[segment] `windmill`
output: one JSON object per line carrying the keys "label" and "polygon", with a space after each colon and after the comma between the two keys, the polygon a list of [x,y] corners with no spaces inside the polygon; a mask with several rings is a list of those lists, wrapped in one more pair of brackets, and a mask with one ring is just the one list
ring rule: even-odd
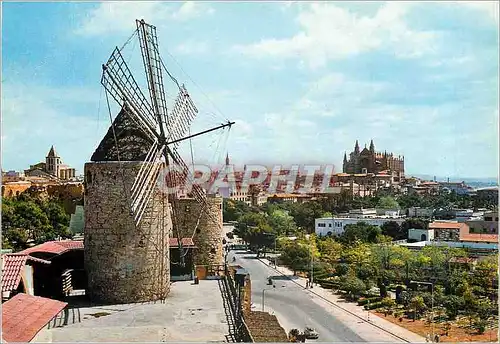
{"label": "windmill", "polygon": [[[213,128],[191,135],[186,135],[198,111],[185,86],[179,84],[169,72],[160,56],[155,26],[148,24],[143,20],[136,20],[136,29],[125,45],[137,34],[139,40],[149,93],[149,98],[145,95],[137,83],[121,53],[122,49],[116,47],[103,68],[101,83],[105,90],[109,108],[109,95],[118,103],[122,110],[110,127],[114,142],[106,148],[97,149],[94,155],[105,154],[113,149],[120,162],[120,157],[129,154],[143,161],[131,188],[124,190],[128,194],[130,201],[130,212],[133,216],[137,229],[148,215],[145,211],[157,184],[158,178],[162,176],[161,172],[162,166],[176,165],[178,173],[169,173],[167,177],[170,185],[178,185],[187,181],[193,186],[189,194],[201,204],[205,205],[207,201],[205,192],[200,185],[194,184],[194,177],[177,150],[180,142],[213,131],[229,127],[235,122],[228,121]],[[163,76],[163,69],[178,88],[178,95],[169,113],[167,107]],[[176,207],[172,206],[172,222],[174,234],[176,233],[179,245],[181,264],[185,264],[181,237],[177,225]],[[119,118],[123,124],[128,121],[134,128],[134,135],[129,135],[130,131],[125,124],[120,132],[115,124]],[[171,193],[167,196],[171,204],[176,202],[179,194]],[[119,146],[118,138],[128,147]]]}

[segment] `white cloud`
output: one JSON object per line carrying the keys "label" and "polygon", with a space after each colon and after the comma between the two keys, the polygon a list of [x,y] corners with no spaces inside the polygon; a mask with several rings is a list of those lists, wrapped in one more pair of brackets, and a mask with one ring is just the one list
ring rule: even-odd
{"label": "white cloud", "polygon": [[208,52],[210,47],[208,43],[206,42],[187,41],[187,42],[182,43],[175,48],[175,52],[179,54],[185,55],[202,54]]}
{"label": "white cloud", "polygon": [[405,22],[405,16],[413,4],[404,2],[387,2],[372,17],[366,16],[359,16],[353,12],[330,3],[313,3],[300,11],[297,18],[298,23],[301,27],[301,31],[292,37],[283,39],[264,39],[257,43],[244,46],[235,46],[234,50],[256,57],[270,56],[281,58],[296,58],[306,60],[311,68],[324,65],[329,59],[339,59],[381,48],[388,48],[400,57],[415,57],[428,53],[432,53],[434,49],[433,41],[437,33],[412,30]]}
{"label": "white cloud", "polygon": [[167,8],[164,3],[158,2],[110,2],[101,3],[87,14],[75,33],[85,36],[95,36],[105,34],[131,32],[136,28],[135,19],[143,19],[149,22],[161,18],[166,18],[168,14]]}
{"label": "white cloud", "polygon": [[107,130],[110,123],[102,103],[100,116],[98,110],[99,92],[82,88],[75,88],[55,89],[38,85],[3,84],[2,113],[2,153],[2,162],[6,167],[21,170],[44,159],[51,145],[54,145],[65,163],[71,165],[81,172],[83,167],[82,163],[88,161],[93,151]]}
{"label": "white cloud", "polygon": [[154,2],[150,1],[134,1],[114,2],[110,1],[101,3],[87,14],[76,31],[77,34],[84,36],[94,36],[115,33],[124,33],[131,32],[136,28],[135,23],[135,19],[143,19],[147,22],[159,26],[170,20],[180,21],[184,21],[199,17],[206,14],[213,14],[214,10],[203,3],[188,1],[181,4],[178,8],[174,8],[171,3],[158,1]]}
{"label": "white cloud", "polygon": [[473,1],[458,1],[453,3],[459,5],[468,7],[472,9],[481,11],[498,23],[499,19],[499,1],[481,1],[475,0]]}
{"label": "white cloud", "polygon": [[180,21],[184,21],[198,17],[204,14],[210,15],[214,13],[214,9],[206,5],[206,4],[194,1],[187,1],[182,4],[178,10],[172,13],[171,18]]}
{"label": "white cloud", "polygon": [[378,96],[381,92],[389,89],[390,85],[380,82],[363,81],[351,79],[340,73],[329,73],[312,82],[306,84],[304,88],[308,91],[296,101],[291,110],[296,114],[305,113],[311,117],[335,117],[339,115],[346,114],[342,111],[349,107],[366,105]]}

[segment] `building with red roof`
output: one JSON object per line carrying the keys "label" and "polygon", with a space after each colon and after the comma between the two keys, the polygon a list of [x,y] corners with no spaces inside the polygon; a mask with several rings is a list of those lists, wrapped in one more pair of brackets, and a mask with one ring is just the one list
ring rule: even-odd
{"label": "building with red roof", "polygon": [[66,294],[72,289],[82,289],[86,288],[86,279],[84,270],[83,241],[63,240],[65,241],[51,241],[35,246],[14,254],[6,254],[2,256],[2,293],[3,299],[8,299],[17,293],[22,292],[27,294],[54,298],[58,298]]}
{"label": "building with red roof", "polygon": [[2,305],[2,342],[25,343],[29,342],[55,317],[66,307],[67,303],[55,300],[20,293],[9,300]]}
{"label": "building with red roof", "polygon": [[17,293],[21,292],[34,295],[33,276],[33,268],[41,264],[46,265],[50,264],[50,261],[32,257],[26,254],[18,253],[2,254],[2,299],[4,300],[9,298]]}

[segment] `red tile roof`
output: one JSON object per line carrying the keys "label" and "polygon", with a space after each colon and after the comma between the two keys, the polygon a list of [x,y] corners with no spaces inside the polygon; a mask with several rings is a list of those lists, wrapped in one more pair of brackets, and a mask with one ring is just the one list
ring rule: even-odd
{"label": "red tile roof", "polygon": [[36,252],[52,253],[58,255],[70,250],[77,249],[83,249],[83,241],[64,240],[66,241],[51,241],[29,248],[25,250],[21,251],[21,253],[26,254],[30,254]]}
{"label": "red tile roof", "polygon": [[468,226],[464,223],[452,222],[437,222],[437,221],[429,224],[429,229],[459,229],[467,227]]}
{"label": "red tile roof", "polygon": [[36,296],[32,296],[21,293],[6,302],[2,306],[2,336],[5,341],[17,343],[23,342],[25,343],[31,341],[40,330],[54,317],[62,310],[66,307],[67,303],[62,302],[46,298]]}
{"label": "red tile roof", "polygon": [[[196,247],[192,239],[193,238],[182,238],[181,240],[183,247],[189,247],[194,248]],[[179,243],[177,238],[169,238],[169,244],[171,248],[175,248],[179,247]]]}
{"label": "red tile roof", "polygon": [[4,262],[2,272],[2,285],[1,292],[9,292],[17,288],[21,279],[22,271],[23,267],[26,265],[27,261],[32,261],[41,263],[50,264],[50,262],[42,259],[31,257],[25,254],[15,253],[11,254],[4,254],[2,258]]}
{"label": "red tile roof", "polygon": [[21,273],[26,263],[27,259],[27,255],[11,254],[6,254],[2,256],[3,261],[2,274],[2,292],[9,292],[13,290],[17,289],[21,279]]}
{"label": "red tile roof", "polygon": [[462,233],[461,231],[460,236],[460,241],[474,242],[493,243],[498,243],[498,234],[490,234],[470,233]]}

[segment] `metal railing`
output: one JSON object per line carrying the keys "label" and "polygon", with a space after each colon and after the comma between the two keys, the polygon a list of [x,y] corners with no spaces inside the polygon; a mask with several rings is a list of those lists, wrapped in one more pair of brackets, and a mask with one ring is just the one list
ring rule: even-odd
{"label": "metal railing", "polygon": [[254,341],[246,324],[244,319],[242,307],[242,300],[241,298],[242,294],[241,289],[236,284],[233,277],[226,267],[225,275],[223,277],[225,287],[229,297],[229,302],[233,316],[235,322],[236,330],[235,336],[237,341],[242,342],[254,342]]}

